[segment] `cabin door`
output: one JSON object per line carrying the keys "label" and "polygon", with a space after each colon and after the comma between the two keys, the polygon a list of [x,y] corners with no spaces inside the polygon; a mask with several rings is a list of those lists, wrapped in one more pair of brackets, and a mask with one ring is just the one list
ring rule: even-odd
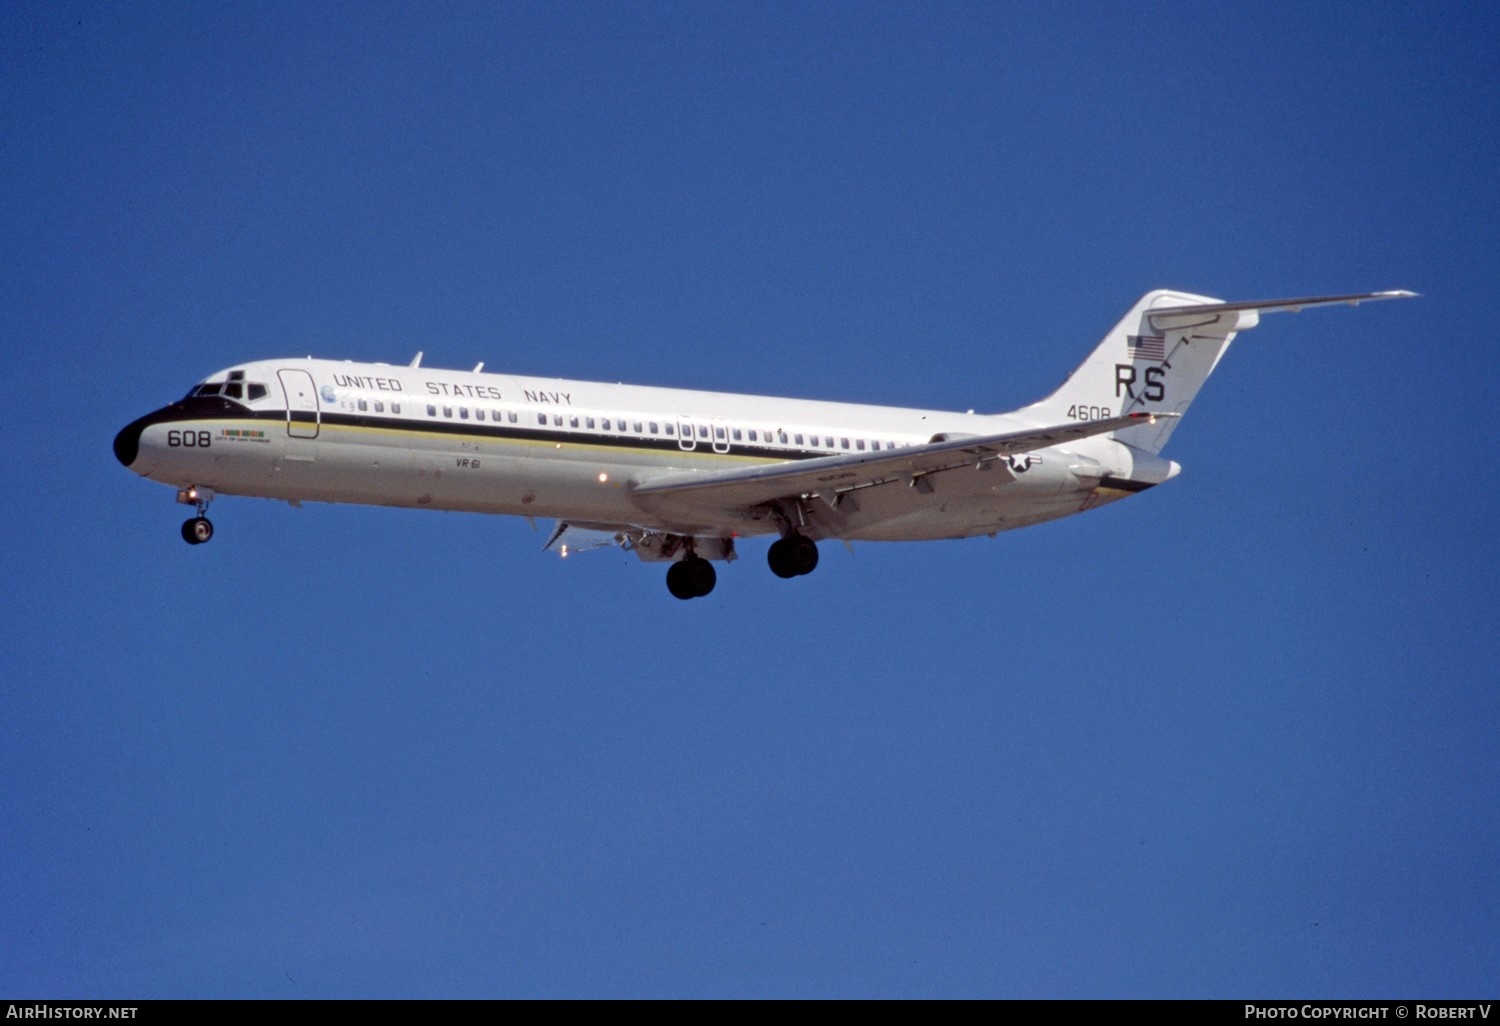
{"label": "cabin door", "polygon": [[308,371],[297,369],[280,369],[278,374],[286,399],[288,436],[295,438],[318,438],[320,425],[320,410],[314,380]]}

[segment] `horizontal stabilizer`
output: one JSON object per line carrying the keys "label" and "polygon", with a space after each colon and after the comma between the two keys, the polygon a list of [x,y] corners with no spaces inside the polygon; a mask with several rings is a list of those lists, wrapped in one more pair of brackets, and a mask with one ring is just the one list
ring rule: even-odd
{"label": "horizontal stabilizer", "polygon": [[1296,312],[1308,307],[1342,304],[1356,306],[1363,302],[1402,298],[1417,298],[1419,293],[1402,290],[1392,290],[1379,292],[1333,296],[1242,302],[1217,302],[1170,307],[1154,308],[1147,311],[1151,317],[1185,314],[1219,313],[1236,311],[1275,312],[1281,311]]}
{"label": "horizontal stabilizer", "polygon": [[1372,293],[1242,302],[1207,302],[1184,305],[1151,307],[1143,312],[1155,332],[1169,332],[1175,329],[1212,328],[1228,331],[1249,329],[1257,325],[1261,313],[1284,312],[1299,312],[1305,308],[1334,305],[1358,306],[1362,302],[1402,298],[1414,298],[1418,294],[1408,291],[1395,290]]}

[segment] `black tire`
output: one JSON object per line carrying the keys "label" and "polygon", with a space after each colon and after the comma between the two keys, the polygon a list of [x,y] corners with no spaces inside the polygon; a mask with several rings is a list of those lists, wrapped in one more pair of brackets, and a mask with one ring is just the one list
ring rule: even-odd
{"label": "black tire", "polygon": [[787,579],[797,576],[797,571],[791,561],[790,548],[787,539],[780,539],[772,543],[768,552],[768,564],[773,573],[780,578]]}
{"label": "black tire", "polygon": [[190,544],[196,545],[209,541],[213,535],[213,525],[207,518],[201,517],[187,519],[182,525],[181,532],[183,539]]}
{"label": "black tire", "polygon": [[716,583],[716,572],[711,563],[703,558],[692,557],[682,562],[687,568],[687,578],[694,590],[694,597],[704,597],[712,592]]}
{"label": "black tire", "polygon": [[791,534],[784,540],[788,545],[788,561],[797,576],[809,574],[818,566],[819,554],[816,544],[811,540],[800,534]]}
{"label": "black tire", "polygon": [[667,573],[667,585],[670,592],[674,597],[684,600],[708,595],[715,588],[717,573],[708,561],[694,556],[690,556],[671,565]]}
{"label": "black tire", "polygon": [[680,561],[672,563],[667,572],[666,581],[669,592],[678,599],[685,600],[697,597],[697,593],[691,573],[691,569],[685,561]]}

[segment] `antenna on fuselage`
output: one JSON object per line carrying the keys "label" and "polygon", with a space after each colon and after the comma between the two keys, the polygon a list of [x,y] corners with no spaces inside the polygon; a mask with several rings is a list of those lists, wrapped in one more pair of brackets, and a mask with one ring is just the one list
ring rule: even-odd
{"label": "antenna on fuselage", "polygon": [[419,351],[408,366],[412,368],[418,368],[424,355],[422,351]]}
{"label": "antenna on fuselage", "polygon": [[479,361],[473,370],[473,373],[479,373],[482,369],[484,365],[484,361]]}

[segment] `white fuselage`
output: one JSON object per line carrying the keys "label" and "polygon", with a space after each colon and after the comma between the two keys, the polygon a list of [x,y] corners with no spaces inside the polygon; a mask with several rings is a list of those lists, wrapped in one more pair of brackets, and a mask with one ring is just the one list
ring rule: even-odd
{"label": "white fuselage", "polygon": [[[251,362],[211,376],[183,400],[132,423],[115,442],[120,460],[145,477],[182,488],[293,501],[327,501],[558,518],[577,523],[633,526],[691,537],[772,534],[782,527],[761,507],[726,512],[681,498],[635,495],[635,487],[657,476],[923,446],[938,436],[986,435],[1038,426],[1018,416],[993,416],[310,359]],[[1092,437],[1003,462],[931,475],[919,488],[897,482],[863,490],[857,500],[802,527],[811,537],[886,540],[960,537],[995,532],[1068,515],[1166,479],[1176,468],[1107,437]]]}

